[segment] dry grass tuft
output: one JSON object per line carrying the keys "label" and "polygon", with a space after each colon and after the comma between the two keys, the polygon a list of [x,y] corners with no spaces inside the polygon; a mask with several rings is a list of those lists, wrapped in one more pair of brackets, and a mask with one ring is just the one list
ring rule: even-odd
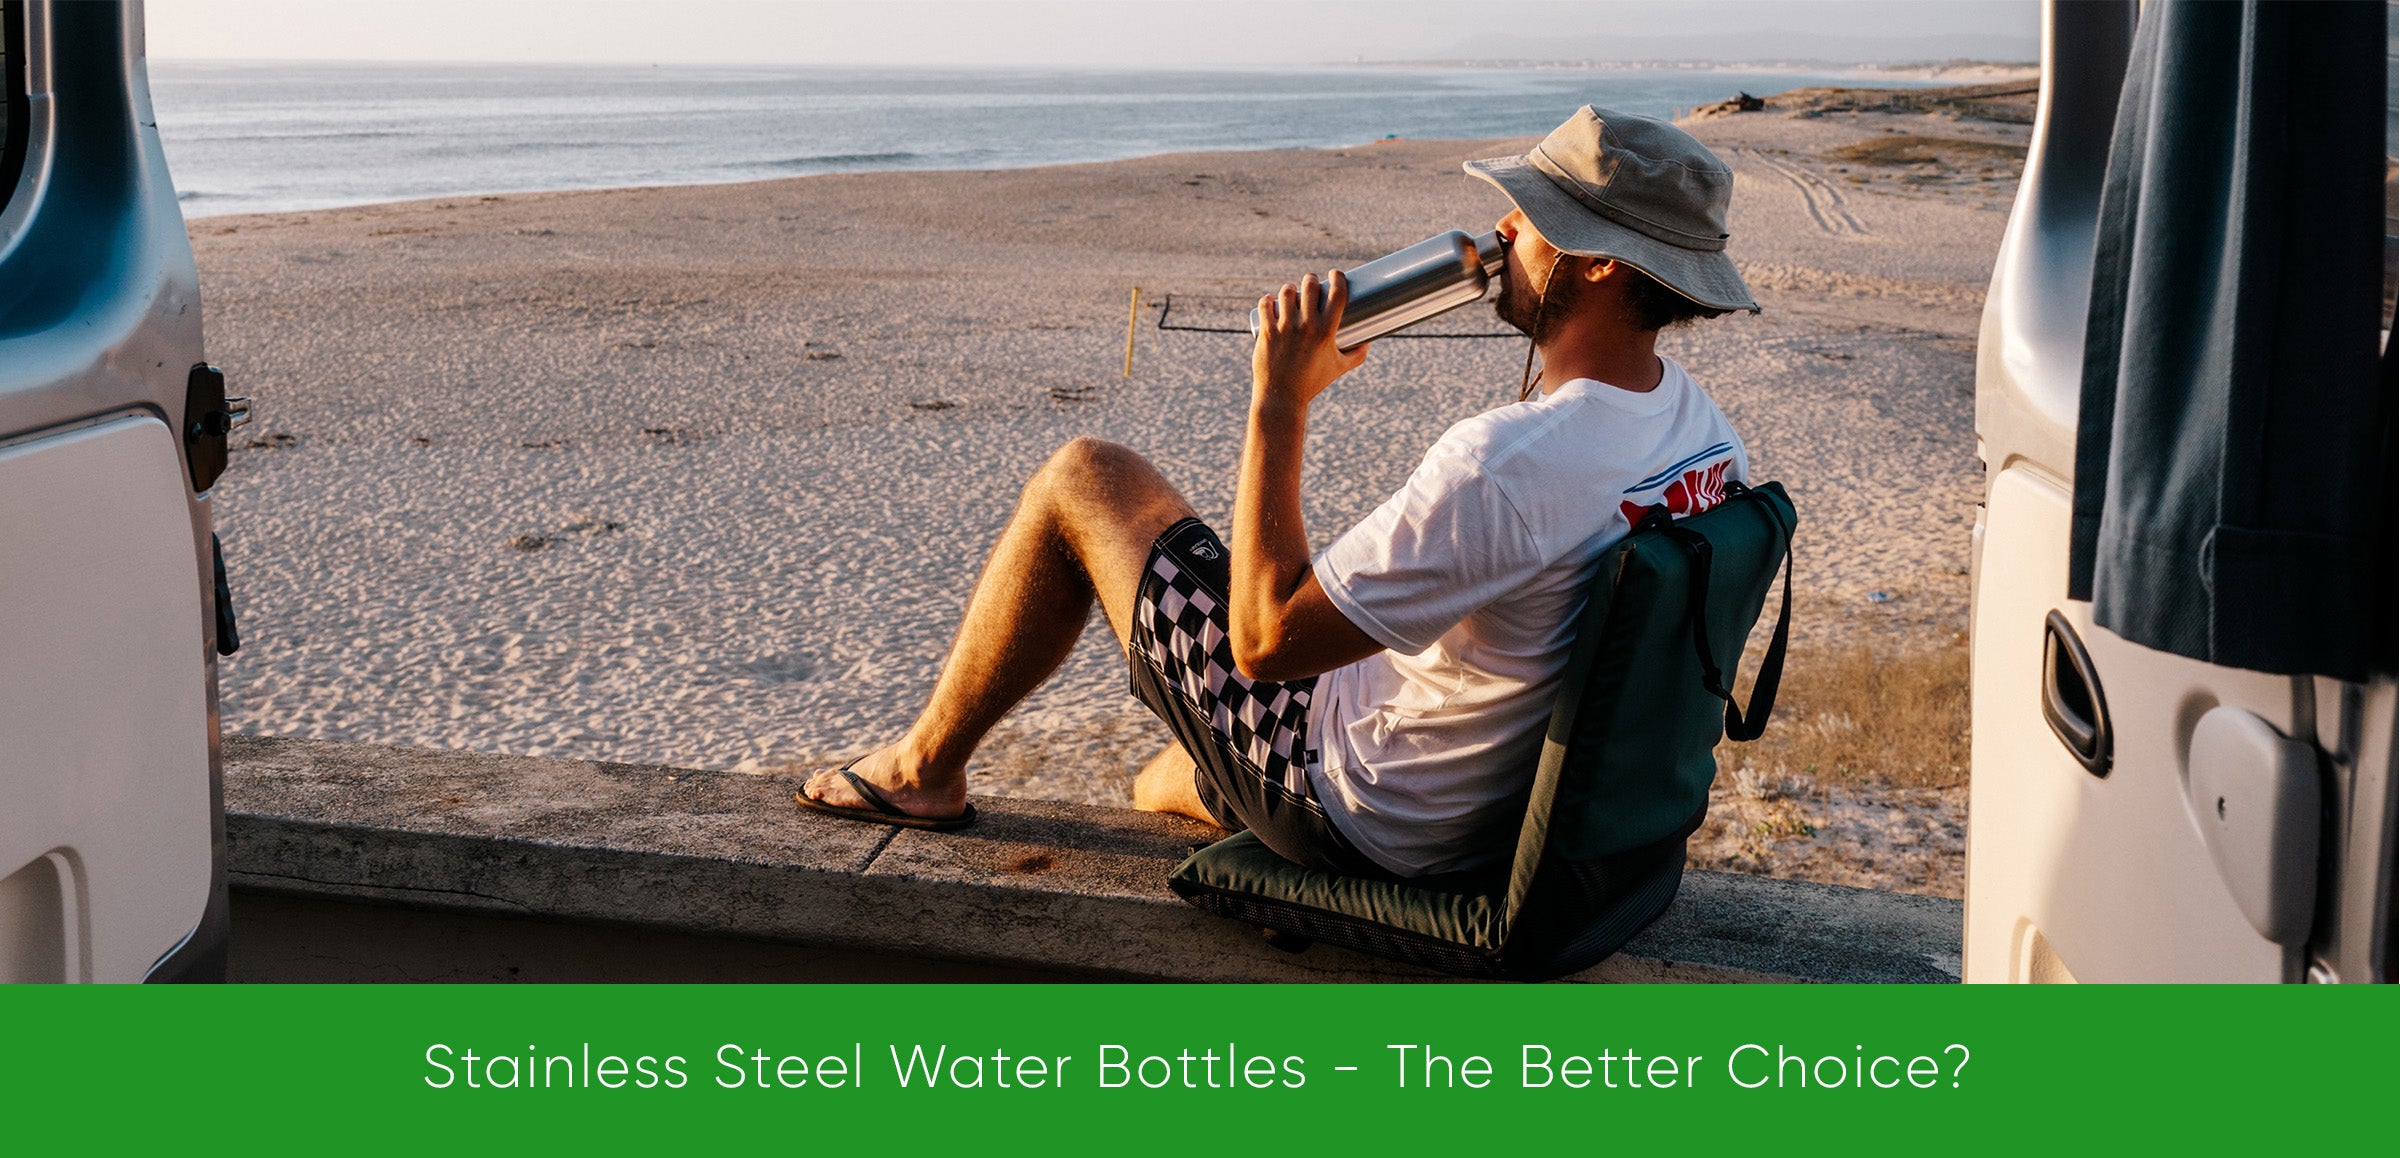
{"label": "dry grass tuft", "polygon": [[[1943,646],[1894,652],[1862,644],[1836,649],[1795,649],[1788,658],[1781,692],[1771,723],[1761,740],[1747,744],[1722,743],[1717,750],[1721,771],[1743,796],[1763,799],[1799,795],[1807,784],[1823,782],[1867,782],[1902,787],[1941,788],[1964,784],[1969,760],[1969,656],[1962,636]],[[1745,659],[1745,672],[1755,671],[1755,656]]]}
{"label": "dry grass tuft", "polygon": [[2005,161],[2020,165],[2028,152],[2025,145],[1999,141],[1908,135],[1882,136],[1826,150],[1826,159],[1848,163],[1893,166],[1928,164],[1959,166]]}
{"label": "dry grass tuft", "polygon": [[[1712,790],[1708,819],[1690,843],[1690,864],[1695,867],[1958,898],[1962,885],[1969,716],[1967,647],[1962,636],[1945,645],[1895,651],[1863,644],[1796,650],[1789,658],[1777,708],[1764,737],[1752,744],[1722,743],[1717,750],[1721,776]],[[1757,649],[1744,660],[1744,672],[1756,671]]]}

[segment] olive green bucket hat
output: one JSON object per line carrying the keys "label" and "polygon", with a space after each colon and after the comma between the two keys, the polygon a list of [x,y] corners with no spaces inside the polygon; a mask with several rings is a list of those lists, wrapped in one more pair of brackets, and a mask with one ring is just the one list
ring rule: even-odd
{"label": "olive green bucket hat", "polygon": [[1694,137],[1666,121],[1585,106],[1525,155],[1468,161],[1463,168],[1502,189],[1550,244],[1567,253],[1625,261],[1696,303],[1718,310],[1760,310],[1725,250],[1733,176],[1729,168]]}

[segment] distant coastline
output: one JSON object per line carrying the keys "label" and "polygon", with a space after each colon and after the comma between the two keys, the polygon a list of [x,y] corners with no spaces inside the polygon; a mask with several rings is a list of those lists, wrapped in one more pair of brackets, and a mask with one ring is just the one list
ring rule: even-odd
{"label": "distant coastline", "polygon": [[2039,75],[2039,61],[1996,61],[1968,59],[1890,63],[1862,63],[1815,59],[1728,61],[1688,60],[1508,59],[1462,59],[1329,62],[1328,67],[1383,69],[1443,69],[1513,71],[1677,72],[1682,73],[1732,72],[1842,77],[1862,81],[1932,81],[1962,83]]}
{"label": "distant coastline", "polygon": [[[1664,117],[1747,93],[1763,96],[1797,87],[1859,85],[1863,72],[1713,65],[1704,67],[1396,63],[1261,70],[1094,70],[737,66],[385,64],[369,67],[323,62],[157,62],[151,68],[153,108],[187,214],[198,216],[290,211],[419,199],[574,189],[724,184],[826,173],[917,170],[988,171],[1171,154],[1340,147],[1393,138],[1467,140],[1538,136],[1582,103]],[[1908,88],[1936,82],[1878,69],[1874,82]]]}

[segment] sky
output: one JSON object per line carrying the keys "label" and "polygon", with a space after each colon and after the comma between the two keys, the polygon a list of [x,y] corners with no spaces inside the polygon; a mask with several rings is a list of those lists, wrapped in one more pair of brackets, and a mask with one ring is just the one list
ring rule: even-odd
{"label": "sky", "polygon": [[259,59],[1099,67],[1140,68],[1306,64],[1363,60],[1817,60],[1863,64],[1971,58],[2026,61],[2038,55],[2037,0],[1047,0],[408,0],[148,0],[148,52],[161,59]]}

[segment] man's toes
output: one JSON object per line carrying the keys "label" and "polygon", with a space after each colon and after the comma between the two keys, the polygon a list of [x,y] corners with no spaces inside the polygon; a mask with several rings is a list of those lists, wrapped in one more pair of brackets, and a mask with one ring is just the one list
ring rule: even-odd
{"label": "man's toes", "polygon": [[861,802],[844,799],[855,795],[844,779],[831,769],[815,774],[804,783],[802,792],[812,800],[837,807],[857,807]]}

